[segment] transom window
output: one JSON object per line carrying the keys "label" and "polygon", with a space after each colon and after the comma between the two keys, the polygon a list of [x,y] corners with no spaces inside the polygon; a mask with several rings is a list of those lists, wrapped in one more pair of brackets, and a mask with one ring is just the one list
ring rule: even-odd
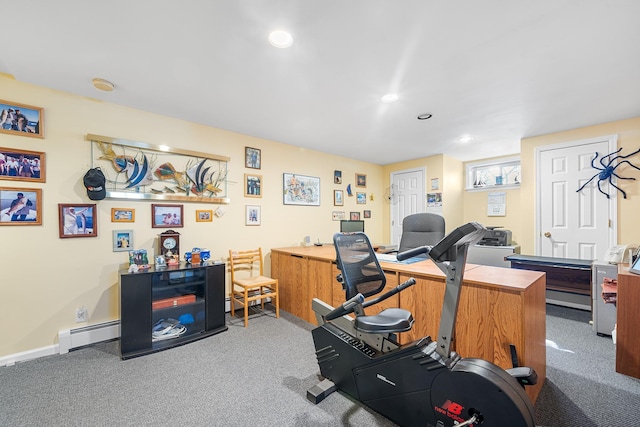
{"label": "transom window", "polygon": [[507,186],[511,187],[520,185],[521,170],[519,156],[512,158],[505,158],[500,161],[477,163],[471,163],[467,165],[467,173],[466,186],[467,190],[478,189],[488,189]]}

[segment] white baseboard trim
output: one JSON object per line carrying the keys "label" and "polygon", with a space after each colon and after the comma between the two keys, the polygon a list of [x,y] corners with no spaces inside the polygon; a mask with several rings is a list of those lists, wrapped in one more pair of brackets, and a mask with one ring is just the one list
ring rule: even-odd
{"label": "white baseboard trim", "polygon": [[0,357],[0,366],[12,366],[18,363],[42,357],[53,355],[58,353],[58,345],[51,345],[22,352]]}

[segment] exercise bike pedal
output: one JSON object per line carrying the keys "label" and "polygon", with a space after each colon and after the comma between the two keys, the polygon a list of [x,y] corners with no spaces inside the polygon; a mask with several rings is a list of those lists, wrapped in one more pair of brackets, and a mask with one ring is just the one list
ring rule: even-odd
{"label": "exercise bike pedal", "polygon": [[523,387],[527,385],[536,385],[538,376],[534,369],[527,367],[516,367],[514,368],[506,369],[506,372],[516,379]]}
{"label": "exercise bike pedal", "polygon": [[324,400],[330,394],[337,390],[337,386],[329,379],[324,379],[324,380],[307,390],[307,399],[313,403],[317,404]]}

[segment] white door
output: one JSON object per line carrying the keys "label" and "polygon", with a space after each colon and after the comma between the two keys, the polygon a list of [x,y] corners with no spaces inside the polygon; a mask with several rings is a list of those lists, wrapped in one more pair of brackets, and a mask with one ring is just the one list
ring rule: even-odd
{"label": "white door", "polygon": [[402,220],[407,216],[412,214],[425,212],[425,200],[426,196],[424,190],[426,171],[425,167],[420,169],[392,172],[390,180],[393,193],[391,199],[391,244],[398,245],[402,234]]}
{"label": "white door", "polygon": [[591,162],[597,152],[599,156],[594,165],[601,167],[599,159],[615,150],[616,142],[615,135],[581,141],[577,141],[538,150],[538,164],[537,169],[539,195],[537,208],[539,221],[536,253],[542,256],[570,258],[588,260],[601,259],[606,249],[614,244],[615,236],[612,219],[615,218],[616,191],[603,181],[600,185],[603,191],[611,196],[610,200],[598,190],[598,177],[595,178],[578,193],[578,189],[601,171],[592,167]]}

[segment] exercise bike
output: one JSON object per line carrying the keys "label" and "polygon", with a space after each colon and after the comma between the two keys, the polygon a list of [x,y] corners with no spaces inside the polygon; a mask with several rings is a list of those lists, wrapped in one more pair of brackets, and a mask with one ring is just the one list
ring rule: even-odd
{"label": "exercise bike", "polygon": [[363,233],[339,233],[333,236],[339,272],[338,279],[346,290],[346,302],[335,308],[316,298],[312,303],[319,325],[312,332],[320,372],[324,380],[307,391],[307,398],[316,405],[335,390],[341,390],[401,426],[442,427],[458,426],[535,427],[533,405],[523,389],[526,384],[536,384],[537,376],[533,368],[521,367],[505,370],[490,362],[477,358],[463,358],[450,350],[454,330],[468,247],[481,239],[487,230],[480,224],[471,222],[457,228],[432,247],[425,246],[397,254],[399,262],[426,253],[446,275],[445,294],[437,342],[428,336],[401,346],[397,341],[396,333],[409,331],[414,323],[413,314],[402,308],[387,308],[374,315],[365,315],[364,310],[415,284],[415,279],[410,279],[384,294],[365,302],[365,298],[378,294],[385,288],[386,278],[367,236]]}

